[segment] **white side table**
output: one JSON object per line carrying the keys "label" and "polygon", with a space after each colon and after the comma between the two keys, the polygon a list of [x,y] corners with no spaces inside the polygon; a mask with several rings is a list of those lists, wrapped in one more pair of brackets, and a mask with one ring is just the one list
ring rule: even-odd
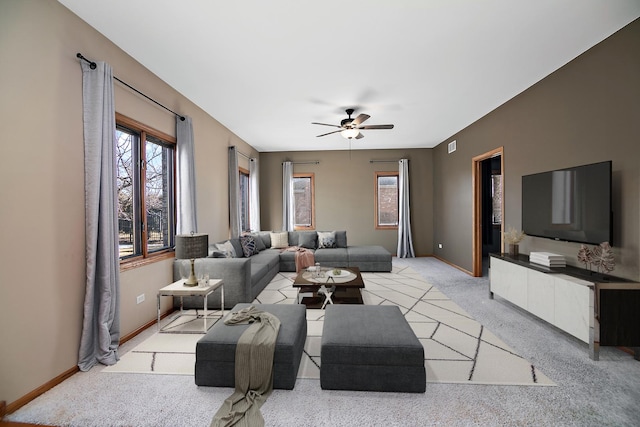
{"label": "white side table", "polygon": [[157,302],[158,328],[160,328],[160,302],[161,296],[180,296],[180,313],[178,317],[183,315],[183,296],[204,296],[203,318],[204,320],[204,326],[203,333],[207,333],[207,312],[208,308],[207,304],[208,296],[218,289],[221,291],[221,318],[224,317],[224,284],[222,279],[210,279],[208,285],[203,287],[198,286],[188,287],[183,285],[184,279],[182,279],[160,289],[157,295]]}

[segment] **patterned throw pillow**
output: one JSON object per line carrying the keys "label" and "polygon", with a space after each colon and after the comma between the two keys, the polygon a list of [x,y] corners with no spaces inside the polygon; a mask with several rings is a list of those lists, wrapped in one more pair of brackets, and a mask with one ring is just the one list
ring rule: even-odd
{"label": "patterned throw pillow", "polygon": [[318,232],[318,248],[336,248],[336,237],[335,232]]}
{"label": "patterned throw pillow", "polygon": [[287,248],[289,245],[288,238],[288,234],[287,230],[282,232],[272,232],[270,233],[271,241],[271,247],[274,248]]}
{"label": "patterned throw pillow", "polygon": [[223,243],[217,243],[215,246],[217,250],[218,251],[222,253],[223,253],[226,258],[234,258],[236,257],[236,253],[234,248],[231,242],[230,241],[226,241]]}
{"label": "patterned throw pillow", "polygon": [[250,235],[240,236],[240,241],[242,248],[244,256],[248,258],[251,256],[259,253],[258,249],[257,249],[255,240],[253,236]]}

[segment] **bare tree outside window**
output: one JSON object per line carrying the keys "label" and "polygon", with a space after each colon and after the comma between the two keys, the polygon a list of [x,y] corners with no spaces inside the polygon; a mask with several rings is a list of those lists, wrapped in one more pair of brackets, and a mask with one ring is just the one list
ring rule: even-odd
{"label": "bare tree outside window", "polygon": [[121,258],[133,255],[135,241],[134,236],[136,232],[135,225],[139,223],[136,219],[136,214],[134,211],[134,166],[137,162],[134,158],[134,152],[133,147],[138,145],[137,136],[121,128],[117,128],[116,132],[117,150],[117,165],[118,175],[117,179],[118,205],[119,245],[119,253]]}
{"label": "bare tree outside window", "polygon": [[174,181],[175,157],[174,141],[166,141],[152,134],[149,128],[136,128],[137,122],[117,114],[117,126],[116,130],[118,211],[119,253],[121,259],[130,259],[138,257],[147,258],[150,254],[169,250],[173,245],[173,237],[175,233]]}
{"label": "bare tree outside window", "polygon": [[314,192],[314,174],[309,173],[305,174],[299,173],[301,174],[295,173],[293,179],[294,205],[295,214],[294,221],[294,227],[297,229],[315,229],[315,215]]}
{"label": "bare tree outside window", "polygon": [[149,253],[170,247],[170,225],[172,214],[170,199],[171,179],[172,175],[169,171],[172,167],[173,150],[166,146],[157,138],[147,135],[146,145],[145,190],[145,204],[147,231],[147,246]]}
{"label": "bare tree outside window", "polygon": [[250,231],[250,221],[249,198],[249,173],[247,170],[240,168],[239,173],[240,201],[240,211],[241,227],[242,231]]}
{"label": "bare tree outside window", "polygon": [[375,228],[379,229],[392,228],[397,228],[399,219],[399,205],[398,182],[398,172],[375,172],[375,179]]}

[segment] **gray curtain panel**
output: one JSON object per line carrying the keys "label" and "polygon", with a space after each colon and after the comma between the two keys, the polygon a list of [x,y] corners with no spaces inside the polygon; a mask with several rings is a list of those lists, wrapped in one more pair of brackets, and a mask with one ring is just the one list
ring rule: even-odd
{"label": "gray curtain panel", "polygon": [[238,154],[235,146],[230,146],[228,152],[228,167],[229,205],[230,227],[230,238],[240,237],[241,231],[240,200],[239,176],[238,161]]}
{"label": "gray curtain panel", "polygon": [[399,162],[399,180],[398,184],[399,198],[399,212],[398,239],[397,256],[400,258],[406,258],[415,257],[412,241],[412,236],[410,220],[409,180],[409,159],[401,159]]}
{"label": "gray curtain panel", "polygon": [[283,214],[282,231],[294,231],[294,213],[295,215],[294,206],[293,181],[293,162],[287,161],[282,163],[283,169]]}
{"label": "gray curtain panel", "polygon": [[249,190],[250,196],[249,205],[250,213],[249,217],[250,223],[250,229],[253,231],[261,231],[260,216],[260,207],[259,184],[259,163],[257,158],[251,158],[249,164]]}
{"label": "gray curtain panel", "polygon": [[180,120],[180,117],[176,116],[177,153],[176,157],[177,211],[176,234],[189,234],[192,232],[197,232],[196,199],[196,191],[194,141],[192,119],[186,116],[184,121]]}
{"label": "gray curtain panel", "polygon": [[81,371],[87,371],[97,363],[111,365],[117,363],[120,334],[119,316],[120,298],[117,183],[116,147],[115,138],[115,115],[112,68],[104,62],[98,62],[96,69],[92,70],[87,62],[81,61],[83,76],[83,118],[85,165],[86,258],[86,283],[83,325],[80,344],[78,365]]}

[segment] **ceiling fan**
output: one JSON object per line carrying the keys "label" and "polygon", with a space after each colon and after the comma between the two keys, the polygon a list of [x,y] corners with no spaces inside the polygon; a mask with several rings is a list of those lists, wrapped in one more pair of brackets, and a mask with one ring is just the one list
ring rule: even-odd
{"label": "ceiling fan", "polygon": [[363,125],[361,124],[370,118],[370,116],[366,114],[360,114],[355,118],[351,117],[355,110],[353,109],[346,109],[346,113],[348,114],[348,118],[342,120],[340,125],[312,122],[312,124],[335,127],[340,128],[337,130],[316,136],[320,137],[340,132],[343,137],[347,139],[360,139],[365,136],[359,130],[386,129],[394,129],[394,124],[380,125]]}

